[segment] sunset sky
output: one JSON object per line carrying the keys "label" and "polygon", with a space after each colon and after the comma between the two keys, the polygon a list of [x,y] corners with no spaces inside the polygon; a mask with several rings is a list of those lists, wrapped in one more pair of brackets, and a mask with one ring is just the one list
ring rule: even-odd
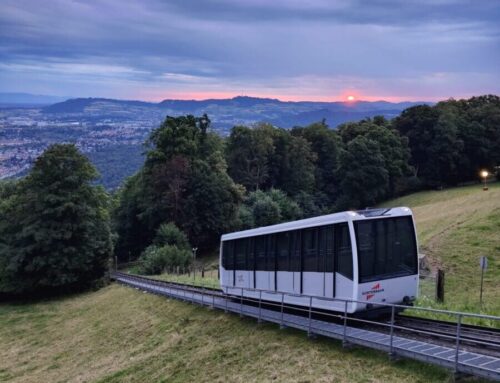
{"label": "sunset sky", "polygon": [[433,101],[452,97],[459,98],[488,93],[500,94],[500,2],[495,0],[422,0],[416,1],[362,0],[220,0],[200,1],[178,0],[63,0],[1,0],[0,5],[0,92],[22,92],[73,97],[107,97],[127,99],[158,100],[169,98],[191,99],[222,98],[243,95],[278,98],[284,100],[347,100],[348,96],[363,100],[416,101]]}

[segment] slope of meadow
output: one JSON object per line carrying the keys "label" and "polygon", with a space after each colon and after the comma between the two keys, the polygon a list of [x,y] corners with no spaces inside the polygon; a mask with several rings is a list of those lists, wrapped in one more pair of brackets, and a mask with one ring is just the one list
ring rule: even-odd
{"label": "slope of meadow", "polygon": [[21,305],[0,305],[0,381],[17,382],[193,382],[257,382],[268,381],[291,382],[441,382],[447,378],[448,372],[438,368],[411,361],[389,362],[386,354],[362,349],[343,350],[339,342],[325,340],[309,341],[304,333],[291,330],[280,331],[278,327],[270,324],[257,325],[256,321],[152,295],[114,284],[95,292],[55,301]]}
{"label": "slope of meadow", "polygon": [[[450,374],[439,368],[412,361],[389,362],[385,354],[357,348],[344,351],[339,342],[322,339],[310,342],[305,334],[291,330],[282,331],[270,324],[258,325],[252,320],[151,295],[113,284],[99,291],[51,301],[27,304],[0,304],[0,382],[152,382],[221,381],[242,382],[253,381],[318,382],[443,382]],[[449,190],[418,193],[388,202],[386,206],[407,205],[415,212],[422,252],[427,253],[433,265],[446,269],[446,307],[478,311],[478,256],[489,255],[490,264],[485,281],[485,303],[483,311],[500,314],[499,300],[494,297],[500,292],[500,184],[495,184],[485,193],[477,185]]]}
{"label": "slope of meadow", "polygon": [[[429,305],[463,311],[482,312],[500,316],[500,248],[500,182],[489,184],[489,191],[483,191],[481,185],[475,185],[438,191],[426,191],[389,201],[381,206],[406,206],[411,207],[415,216],[421,253],[426,254],[432,269],[442,268],[445,272],[445,305],[438,305],[428,300],[421,301],[420,305]],[[481,255],[488,256],[489,265],[484,278],[483,307],[479,306],[480,276],[479,260]]]}

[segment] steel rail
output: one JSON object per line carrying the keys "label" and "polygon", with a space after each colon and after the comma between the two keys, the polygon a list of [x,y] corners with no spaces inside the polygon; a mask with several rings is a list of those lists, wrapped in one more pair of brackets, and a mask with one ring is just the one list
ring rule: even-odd
{"label": "steel rail", "polygon": [[[110,275],[120,282],[157,294],[170,296],[179,299],[238,313],[242,316],[253,316],[260,322],[267,321],[279,324],[282,328],[288,326],[303,329],[310,335],[324,335],[341,340],[344,345],[352,343],[387,351],[392,356],[397,355],[429,362],[453,369],[457,373],[467,373],[500,381],[500,359],[480,353],[465,351],[460,347],[463,341],[462,330],[463,317],[471,317],[500,320],[500,317],[468,313],[453,312],[424,308],[410,307],[414,310],[418,310],[443,313],[450,315],[457,315],[457,326],[451,325],[456,330],[454,337],[450,334],[440,334],[456,344],[452,347],[445,347],[429,343],[425,343],[396,335],[394,330],[399,330],[435,335],[430,331],[396,325],[394,318],[396,308],[409,308],[401,305],[377,304],[390,307],[392,312],[390,323],[377,322],[349,316],[347,312],[348,304],[359,301],[344,299],[337,299],[300,295],[304,302],[304,307],[287,304],[284,297],[293,295],[281,292],[238,287],[239,294],[226,294],[218,290],[210,290],[192,285],[175,283],[134,275],[117,272]],[[344,301],[344,311],[327,313],[313,308],[313,302],[319,300]],[[390,335],[380,332],[369,331],[349,326],[356,322],[367,323],[389,329]],[[343,320],[342,331],[333,330],[340,325],[315,319],[319,316],[334,318]],[[262,297],[263,293],[281,295],[280,302],[265,301]],[[423,347],[432,350],[435,354],[426,355],[412,349],[418,350]],[[250,297],[244,293],[258,293],[258,296]],[[300,312],[304,316],[297,316],[288,312]],[[360,333],[367,334],[366,339],[359,336]],[[489,344],[489,346],[499,349],[498,345]],[[205,299],[208,295],[212,299]],[[270,311],[267,307],[274,307]],[[258,304],[258,309],[254,306]]]}

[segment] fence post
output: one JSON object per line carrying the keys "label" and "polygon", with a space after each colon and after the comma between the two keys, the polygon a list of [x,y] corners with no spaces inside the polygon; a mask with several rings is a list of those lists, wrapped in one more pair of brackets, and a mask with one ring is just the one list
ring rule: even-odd
{"label": "fence post", "polygon": [[204,278],[205,270],[204,271],[204,266],[202,266],[201,275],[202,278]]}
{"label": "fence post", "polygon": [[225,313],[228,313],[228,304],[229,298],[227,294],[226,293],[225,301],[226,305],[225,303]]}
{"label": "fence post", "polygon": [[309,320],[308,337],[311,338],[312,336],[311,328],[312,324],[312,296],[310,296],[309,309]]}
{"label": "fence post", "polygon": [[243,312],[242,314],[243,308],[243,288],[241,288],[240,306],[240,317],[243,317]]}
{"label": "fence post", "polygon": [[457,326],[456,341],[456,345],[455,364],[455,373],[458,373],[459,352],[460,339],[461,331],[462,314],[459,314],[458,317]]}
{"label": "fence post", "polygon": [[395,308],[396,307],[392,306],[391,311],[391,316],[390,339],[390,351],[389,355],[391,359],[394,357],[393,344],[394,323],[395,319]]}
{"label": "fence post", "polygon": [[436,288],[436,298],[438,302],[444,302],[444,292],[445,278],[445,274],[443,270],[439,269],[438,269],[437,273]]}
{"label": "fence post", "polygon": [[342,344],[344,348],[345,347],[347,346],[346,332],[347,326],[347,305],[348,303],[346,299],[345,303],[344,314],[344,323],[343,336],[343,340]]}
{"label": "fence post", "polygon": [[261,296],[262,298],[262,292],[263,291],[259,290],[259,308],[258,323],[262,323],[261,317],[262,305],[262,301]]}
{"label": "fence post", "polygon": [[280,329],[284,329],[285,328],[284,321],[284,293],[282,293],[281,308],[281,318]]}

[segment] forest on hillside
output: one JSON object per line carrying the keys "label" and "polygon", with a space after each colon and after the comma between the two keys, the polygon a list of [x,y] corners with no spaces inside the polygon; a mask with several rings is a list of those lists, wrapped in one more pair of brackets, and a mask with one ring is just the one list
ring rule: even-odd
{"label": "forest on hillside", "polygon": [[479,169],[489,169],[492,174],[500,163],[500,98],[492,95],[462,100],[448,100],[432,106],[422,105],[409,108],[390,121],[381,116],[341,125],[337,130],[331,129],[323,122],[287,130],[264,124],[251,127],[235,126],[225,140],[211,131],[208,116],[167,117],[161,126],[153,131],[146,145],[146,162],[139,172],[128,179],[118,193],[114,213],[114,226],[117,236],[115,251],[120,260],[135,259],[152,243],[161,224],[172,222],[186,234],[191,244],[206,252],[216,248],[221,233],[349,209],[358,209],[372,206],[385,199],[426,188],[440,188],[478,180]]}
{"label": "forest on hillside", "polygon": [[408,108],[391,121],[381,116],[343,124],[335,130],[329,128],[324,121],[287,130],[264,123],[253,126],[234,126],[226,139],[211,131],[209,116],[167,117],[145,142],[145,163],[111,196],[95,183],[97,173],[89,161],[72,145],[52,145],[39,157],[30,173],[20,181],[0,182],[0,293],[53,292],[62,288],[84,288],[96,283],[102,278],[109,260],[116,256],[121,263],[141,257],[150,273],[159,268],[189,266],[191,247],[197,247],[201,254],[215,251],[222,233],[350,209],[360,209],[372,206],[386,199],[427,188],[441,188],[478,180],[481,168],[497,173],[500,162],[500,97],[489,95],[463,100],[448,100],[432,106],[422,105]]}

